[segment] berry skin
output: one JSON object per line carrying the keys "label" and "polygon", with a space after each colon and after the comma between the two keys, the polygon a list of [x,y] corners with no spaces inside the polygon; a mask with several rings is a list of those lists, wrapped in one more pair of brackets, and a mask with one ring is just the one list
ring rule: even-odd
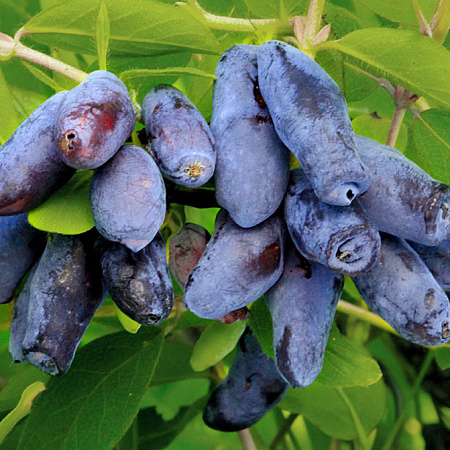
{"label": "berry skin", "polygon": [[412,247],[419,255],[429,269],[436,280],[445,291],[450,292],[450,238],[438,246],[434,247],[430,247],[418,244],[411,241],[409,243]]}
{"label": "berry skin", "polygon": [[[210,238],[208,231],[199,225],[192,223],[185,223],[179,233],[171,238],[169,245],[169,266],[173,276],[183,291],[189,273],[194,269],[203,253]],[[247,320],[249,316],[248,308],[244,307],[232,311],[216,319],[220,322],[230,324],[238,321]]]}
{"label": "berry skin", "polygon": [[114,155],[129,136],[134,129],[136,120],[131,100],[126,87],[119,78],[110,72],[98,70],[89,74],[84,81],[67,93],[57,112],[55,132],[55,138],[60,157],[68,165],[77,169],[93,169],[102,165]]}
{"label": "berry skin", "polygon": [[293,152],[300,162],[317,195],[321,201],[334,205],[344,206],[350,204],[355,197],[365,192],[370,184],[370,173],[359,157],[345,99],[339,87],[317,63],[298,49],[280,41],[272,40],[261,45],[258,52],[258,76],[261,93],[269,109],[276,131],[285,145]]}
{"label": "berry skin", "polygon": [[169,266],[172,274],[179,285],[183,289],[189,274],[197,264],[200,258],[203,253],[210,238],[208,231],[199,225],[192,223],[185,223],[179,233],[172,237],[169,243]]}
{"label": "berry skin", "polygon": [[450,306],[448,298],[420,257],[405,240],[386,234],[381,234],[382,243],[379,261],[366,273],[353,278],[354,283],[364,300],[371,309],[390,324],[404,338],[419,345],[434,346],[442,345],[450,340]]}
{"label": "berry skin", "polygon": [[216,197],[218,204],[227,210],[238,225],[245,228],[255,226],[274,214],[280,205],[285,194],[289,177],[289,152],[277,136],[267,107],[259,91],[256,61],[257,47],[248,45],[236,45],[225,51],[220,58],[215,71],[216,80],[214,85],[211,129],[216,142],[217,160],[215,176]]}
{"label": "berry skin", "polygon": [[320,263],[341,274],[353,276],[363,273],[370,269],[377,260],[380,252],[380,236],[359,204],[355,202],[346,207],[333,206],[319,200],[309,182],[301,169],[293,169],[291,173],[291,177],[285,201],[285,217],[289,232],[296,247],[306,258]]}
{"label": "berry skin", "polygon": [[357,136],[356,140],[363,162],[368,166],[372,173],[372,184],[364,196],[358,199],[361,205],[376,227],[381,231],[428,246],[434,246],[450,237],[450,188],[446,184],[436,181],[396,149],[379,143],[363,136]]}
{"label": "berry skin", "polygon": [[159,232],[148,245],[138,252],[132,252],[124,246],[118,243],[110,242],[100,237],[96,244],[96,250],[99,254],[103,273],[103,279],[107,290],[118,307],[128,316],[140,324],[149,326],[157,325],[165,320],[171,312],[174,300],[174,291],[167,264],[165,244]]}
{"label": "berry skin", "polygon": [[268,412],[272,409],[282,400],[288,389],[288,385],[277,371],[274,361],[265,354],[254,336],[247,330],[242,336],[238,344],[238,352],[230,368],[228,375],[213,392],[203,413],[203,419],[207,426],[216,430],[229,432],[242,430],[255,424]]}
{"label": "berry skin", "polygon": [[15,291],[20,282],[37,258],[42,252],[45,245],[45,233],[34,228],[28,223],[27,214],[21,214],[19,215],[4,217],[0,217],[0,303],[6,303],[12,300]]}
{"label": "berry skin", "polygon": [[139,251],[152,241],[164,221],[166,206],[166,194],[164,182],[157,166],[150,155],[140,147],[134,146],[123,146],[112,159],[94,173],[90,189],[90,202],[97,230],[108,240],[119,242],[135,252]]}
{"label": "berry skin", "polygon": [[278,282],[265,294],[265,299],[272,316],[273,323],[275,359],[278,370],[293,388],[305,388],[311,384],[321,372],[327,343],[337,306],[343,287],[344,281],[343,276],[335,273],[321,264],[307,261],[304,257],[297,253],[292,244],[287,248],[285,267],[282,275]]}
{"label": "berry skin", "polygon": [[221,210],[216,219],[215,230],[204,252],[197,265],[189,275],[185,285],[184,305],[199,317],[209,319],[217,319],[235,310],[243,307],[255,301],[269,289],[278,279],[282,273],[284,262],[283,254],[286,235],[286,230],[283,220],[276,214],[253,228],[242,228],[236,225],[225,210]]}
{"label": "berry skin", "polygon": [[10,327],[9,352],[11,361],[17,363],[26,362],[26,359],[22,351],[22,342],[26,332],[28,323],[28,314],[30,299],[30,288],[32,279],[38,264],[37,262],[30,271],[26,282],[16,301],[15,299],[13,316]]}
{"label": "berry skin", "polygon": [[16,130],[12,135],[0,148],[0,216],[21,214],[29,211],[39,206],[55,191],[63,185],[71,178],[75,171],[63,163],[58,154],[54,138],[55,116],[60,104],[68,92],[61,92],[54,95],[34,111]]}
{"label": "berry skin", "polygon": [[166,85],[160,85],[153,88],[146,96],[142,104],[142,113],[151,146],[151,150],[161,171],[167,178],[180,185],[193,188],[200,186],[207,182],[214,173],[216,158],[213,136],[205,119],[189,99],[180,91],[174,87]]}
{"label": "berry skin", "polygon": [[27,360],[44,372],[54,376],[66,373],[70,367],[77,347],[96,311],[104,299],[101,277],[101,267],[93,251],[92,232],[74,236],[54,234],[50,235],[48,242],[31,281],[27,328],[22,343],[23,354]]}

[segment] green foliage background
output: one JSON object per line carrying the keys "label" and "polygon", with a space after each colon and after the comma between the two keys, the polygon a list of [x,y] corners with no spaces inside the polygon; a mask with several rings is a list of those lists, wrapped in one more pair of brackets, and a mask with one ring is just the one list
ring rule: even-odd
{"label": "green foliage background", "polygon": [[[235,449],[241,446],[237,433],[220,433],[206,428],[200,417],[209,392],[229,368],[236,343],[243,330],[243,324],[225,325],[201,319],[186,312],[153,329],[139,329],[129,324],[124,329],[111,302],[107,301],[96,315],[66,376],[51,379],[30,365],[12,366],[8,354],[8,330],[13,306],[0,306],[0,405],[2,449],[80,449]],[[17,38],[23,44],[87,73],[100,68],[112,71],[124,81],[138,103],[158,83],[174,84],[185,92],[209,121],[211,113],[213,74],[220,53],[236,43],[259,44],[269,39],[293,38],[291,18],[308,14],[309,0],[199,0],[202,11],[194,1],[173,5],[173,1],[139,0],[0,0],[0,32]],[[395,336],[382,320],[365,313],[365,306],[350,281],[346,283],[343,299],[361,308],[358,317],[340,307],[326,353],[324,368],[318,380],[305,390],[290,390],[283,402],[250,430],[257,448],[300,449],[448,449],[450,422],[449,374],[450,348],[427,349],[412,345]],[[322,25],[331,24],[330,39],[314,48],[316,59],[340,85],[345,94],[355,131],[385,143],[396,105],[383,85],[400,86],[421,97],[406,114],[399,129],[397,147],[436,179],[450,184],[450,39],[447,34],[450,17],[450,0],[326,0],[322,14]],[[0,35],[0,145],[4,142],[28,115],[55,92],[72,88],[78,83],[60,73],[1,51]],[[82,233],[94,226],[87,195],[91,172],[79,172],[73,180],[28,216],[31,223],[39,229],[68,234]],[[249,324],[266,352],[273,356],[271,319],[263,300],[253,303]],[[172,211],[211,230],[216,210],[174,206]],[[429,23],[439,4],[443,15],[433,38],[421,34],[418,10]],[[45,383],[46,389],[33,400],[42,385],[25,391],[31,383]],[[176,231],[167,225],[166,237]]]}

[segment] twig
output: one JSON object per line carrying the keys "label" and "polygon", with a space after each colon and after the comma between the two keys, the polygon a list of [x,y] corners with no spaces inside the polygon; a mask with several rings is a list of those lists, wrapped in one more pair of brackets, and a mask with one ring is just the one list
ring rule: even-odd
{"label": "twig", "polygon": [[256,447],[249,429],[247,428],[248,429],[241,430],[237,432],[242,444],[243,450],[257,450],[257,447]]}
{"label": "twig", "polygon": [[[211,29],[226,31],[249,32],[253,33],[256,31],[272,31],[275,29],[280,33],[292,33],[292,25],[288,22],[284,23],[276,19],[246,19],[215,15],[204,10],[196,0],[194,6],[199,10],[208,26]],[[192,6],[182,2],[177,2],[176,4],[181,7]]]}
{"label": "twig", "polygon": [[386,145],[394,147],[400,131],[402,122],[406,111],[402,106],[396,105],[394,114],[391,123],[386,142]]}
{"label": "twig", "polygon": [[280,444],[297,418],[299,414],[292,413],[286,419],[273,440],[269,447],[270,450],[276,450],[277,448]]}
{"label": "twig", "polygon": [[343,300],[339,300],[337,311],[362,320],[376,327],[388,332],[392,334],[398,335],[394,329],[386,322],[374,313],[366,310]]}
{"label": "twig", "polygon": [[411,403],[415,398],[426,374],[431,365],[431,364],[434,359],[434,353],[432,350],[428,350],[428,352],[426,356],[420,371],[416,379],[411,391],[411,395],[408,402],[403,406],[402,410],[397,419],[386,440],[385,441],[381,450],[390,450],[403,424],[407,410]]}
{"label": "twig", "polygon": [[54,71],[62,74],[78,82],[82,82],[86,77],[87,73],[45,54],[27,47],[21,43],[17,42],[14,49],[14,56],[27,60],[48,68]]}

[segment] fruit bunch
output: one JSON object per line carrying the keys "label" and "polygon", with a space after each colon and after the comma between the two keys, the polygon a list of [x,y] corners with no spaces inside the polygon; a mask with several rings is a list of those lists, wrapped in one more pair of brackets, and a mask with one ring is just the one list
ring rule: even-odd
{"label": "fruit bunch", "polygon": [[[450,291],[450,187],[437,181],[396,150],[354,133],[341,89],[317,63],[294,47],[279,41],[269,41],[260,46],[235,45],[223,53],[217,65],[210,127],[188,97],[172,86],[160,85],[149,91],[141,106],[149,147],[124,144],[136,126],[133,105],[125,85],[110,72],[94,71],[76,88],[56,94],[33,113],[0,149],[0,301],[9,302],[27,273],[28,277],[15,303],[9,351],[14,362],[28,361],[51,375],[66,373],[88,324],[108,292],[119,309],[142,325],[159,325],[170,313],[175,297],[160,229],[166,215],[166,181],[192,190],[214,179],[216,201],[221,207],[212,237],[199,225],[187,223],[169,242],[169,264],[171,273],[184,292],[184,306],[201,318],[220,320],[227,323],[248,318],[248,306],[263,295],[272,316],[275,361],[266,356],[249,329],[242,336],[228,376],[212,394],[203,417],[208,426],[229,432],[251,426],[280,401],[289,386],[304,388],[316,379],[322,368],[325,349],[346,274],[351,277],[366,303],[403,337],[419,345],[438,346],[450,340],[450,305],[445,291]],[[49,195],[68,181],[77,170],[95,169],[90,188],[90,201],[96,229],[77,236],[45,235],[28,224],[26,213],[43,203]],[[242,402],[249,406],[242,417]],[[293,154],[300,164],[290,164]]]}

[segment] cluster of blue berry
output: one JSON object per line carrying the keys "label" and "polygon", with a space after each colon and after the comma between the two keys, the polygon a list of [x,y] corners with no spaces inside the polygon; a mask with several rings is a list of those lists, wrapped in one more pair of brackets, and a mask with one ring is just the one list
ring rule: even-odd
{"label": "cluster of blue berry", "polygon": [[[280,401],[289,386],[305,388],[316,379],[322,368],[324,352],[346,275],[351,277],[366,303],[402,336],[421,345],[438,346],[450,340],[450,305],[445,291],[450,291],[450,187],[437,181],[395,149],[354,134],[344,98],[338,86],[319,65],[296,48],[276,40],[259,46],[235,45],[223,53],[217,65],[210,127],[186,95],[170,85],[155,86],[145,97],[141,109],[149,144],[148,148],[124,144],[135,128],[135,111],[126,87],[115,75],[104,71],[93,72],[73,90],[56,94],[35,111],[0,149],[0,303],[10,302],[25,274],[30,273],[15,303],[9,351],[14,362],[28,361],[51,375],[66,373],[88,324],[108,292],[119,308],[142,325],[156,325],[168,318],[175,299],[161,229],[166,213],[166,189],[163,177],[188,189],[202,186],[214,176],[216,200],[221,207],[212,237],[200,226],[187,223],[169,243],[169,263],[172,274],[184,292],[184,305],[199,317],[230,322],[248,318],[247,305],[264,295],[273,319],[275,362],[266,356],[249,330],[244,333],[228,376],[212,395],[204,414],[207,425],[229,432],[252,425]],[[29,226],[26,215],[71,178],[77,169],[95,169],[90,188],[90,201],[96,229],[76,236],[43,233]],[[301,168],[291,169],[291,153],[299,160]]]}

